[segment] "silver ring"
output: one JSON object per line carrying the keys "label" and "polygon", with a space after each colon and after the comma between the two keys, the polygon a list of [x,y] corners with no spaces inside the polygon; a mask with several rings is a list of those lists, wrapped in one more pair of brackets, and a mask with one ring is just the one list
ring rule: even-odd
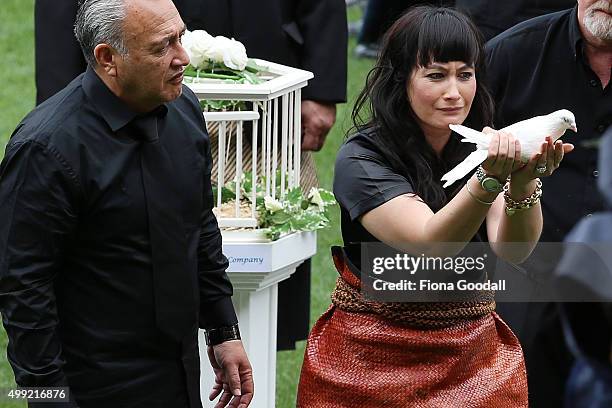
{"label": "silver ring", "polygon": [[540,174],[542,174],[546,172],[547,170],[547,166],[545,165],[538,165],[535,170]]}

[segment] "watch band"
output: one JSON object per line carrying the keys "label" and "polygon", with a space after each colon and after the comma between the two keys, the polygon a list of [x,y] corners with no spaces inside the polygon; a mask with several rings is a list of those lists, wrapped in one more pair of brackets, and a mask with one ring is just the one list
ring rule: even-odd
{"label": "watch band", "polygon": [[235,340],[241,340],[238,324],[236,324],[231,326],[205,330],[205,338],[207,346],[214,346],[222,343],[226,341]]}
{"label": "watch band", "polygon": [[[492,176],[486,174],[481,166],[479,166],[476,171],[476,176],[483,189],[484,190],[491,193],[500,193],[503,189],[503,185],[496,177]],[[487,185],[492,183],[493,188]]]}

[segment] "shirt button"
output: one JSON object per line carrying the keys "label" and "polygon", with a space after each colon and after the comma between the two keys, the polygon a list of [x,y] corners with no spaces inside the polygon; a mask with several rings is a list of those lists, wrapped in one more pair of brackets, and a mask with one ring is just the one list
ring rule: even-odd
{"label": "shirt button", "polygon": [[599,133],[603,133],[605,131],[606,127],[605,125],[601,124],[602,125],[598,125],[596,129]]}
{"label": "shirt button", "polygon": [[593,177],[597,178],[599,174],[598,170],[594,170],[592,173]]}
{"label": "shirt button", "polygon": [[590,84],[592,87],[596,87],[599,86],[599,81],[598,81],[594,79],[592,79],[591,81],[590,79]]}

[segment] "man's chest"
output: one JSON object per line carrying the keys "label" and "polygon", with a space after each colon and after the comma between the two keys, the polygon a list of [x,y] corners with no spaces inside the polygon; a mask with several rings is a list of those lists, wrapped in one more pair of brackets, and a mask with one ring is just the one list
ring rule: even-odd
{"label": "man's chest", "polygon": [[[143,143],[115,144],[94,159],[90,160],[81,175],[84,193],[80,207],[79,226],[80,235],[98,242],[144,242],[148,240],[149,223],[155,221],[148,216],[153,207],[175,214],[177,222],[176,228],[183,228],[187,232],[199,227],[203,206],[205,162],[199,146],[185,140],[169,143],[166,139],[160,147],[166,160],[162,160],[158,153],[152,154]],[[156,190],[154,195],[151,191],[151,185]],[[171,137],[165,133],[161,137]]]}

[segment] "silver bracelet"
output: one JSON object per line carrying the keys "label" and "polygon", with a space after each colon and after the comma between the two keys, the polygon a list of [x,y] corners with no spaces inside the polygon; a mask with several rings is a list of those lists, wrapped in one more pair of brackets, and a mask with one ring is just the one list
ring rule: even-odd
{"label": "silver bracelet", "polygon": [[515,200],[510,196],[509,191],[509,184],[504,185],[504,197],[506,204],[505,211],[508,216],[512,216],[517,212],[526,210],[533,207],[539,202],[542,195],[542,183],[540,179],[536,179],[536,187],[534,192],[528,197],[524,199],[519,201]]}
{"label": "silver bracelet", "polygon": [[494,200],[490,202],[484,201],[478,198],[470,189],[469,184],[469,179],[468,182],[466,184],[466,189],[470,196],[476,201],[481,204],[485,205],[490,206],[494,203],[495,199]]}

